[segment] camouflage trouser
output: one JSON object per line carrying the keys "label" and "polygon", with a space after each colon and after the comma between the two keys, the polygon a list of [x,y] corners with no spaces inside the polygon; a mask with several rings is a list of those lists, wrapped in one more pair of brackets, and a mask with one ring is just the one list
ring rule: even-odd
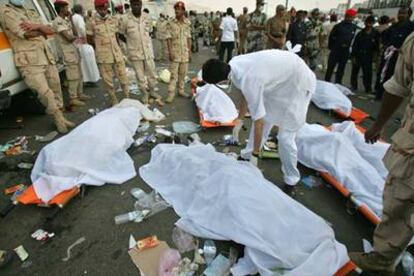
{"label": "camouflage trouser", "polygon": [[82,73],[81,69],[80,64],[68,64],[70,65],[66,65],[66,67],[65,72],[68,84],[68,91],[71,99],[73,99],[77,98],[81,95],[83,94],[83,90]]}
{"label": "camouflage trouser", "polygon": [[192,33],[191,36],[192,45],[191,49],[193,53],[199,51],[198,38],[198,34],[196,33]]}
{"label": "camouflage trouser", "polygon": [[308,63],[308,65],[310,68],[310,69],[314,71],[317,67],[318,66],[320,50],[318,49],[306,49],[306,55]]}
{"label": "camouflage trouser", "polygon": [[395,146],[393,145],[384,158],[384,162],[389,170],[389,175],[386,182],[383,195],[383,213],[381,222],[377,227],[374,233],[374,250],[381,255],[391,260],[396,260],[406,247],[414,235],[414,174],[413,170],[414,166],[414,155],[404,154],[395,151]]}
{"label": "camouflage trouser", "polygon": [[265,49],[265,38],[262,32],[252,31],[248,33],[247,42],[247,53],[250,53],[260,51]]}
{"label": "camouflage trouser", "polygon": [[58,69],[57,69],[56,65],[48,64],[50,65],[32,66],[27,66],[19,68],[25,82],[29,88],[37,92],[37,96],[39,100],[46,109],[46,114],[53,114],[59,109],[63,108],[63,100],[61,86]]}
{"label": "camouflage trouser", "polygon": [[122,89],[126,97],[130,96],[129,95],[129,92],[128,77],[127,77],[125,64],[122,60],[122,62],[112,63],[102,63],[98,64],[98,65],[102,79],[104,83],[104,86],[108,94],[112,97],[115,93],[115,89],[113,79],[113,78],[115,74],[118,78],[121,84]]}

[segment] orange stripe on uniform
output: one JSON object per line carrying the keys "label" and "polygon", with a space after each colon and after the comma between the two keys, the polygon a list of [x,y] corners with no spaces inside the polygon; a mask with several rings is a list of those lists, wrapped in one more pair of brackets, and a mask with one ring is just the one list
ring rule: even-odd
{"label": "orange stripe on uniform", "polygon": [[11,48],[11,46],[4,32],[0,32],[0,51],[3,50]]}

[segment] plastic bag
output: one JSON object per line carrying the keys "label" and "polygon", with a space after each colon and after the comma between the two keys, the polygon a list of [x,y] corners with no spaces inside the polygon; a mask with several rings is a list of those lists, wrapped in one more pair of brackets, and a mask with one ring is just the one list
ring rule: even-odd
{"label": "plastic bag", "polygon": [[176,227],[175,226],[172,232],[172,239],[175,245],[181,254],[192,250],[197,249],[197,245],[196,241],[193,236],[184,231],[180,228]]}
{"label": "plastic bag", "polygon": [[189,134],[197,132],[201,130],[201,129],[200,125],[190,121],[178,121],[180,122],[175,122],[172,124],[174,132],[181,134]]}
{"label": "plastic bag", "polygon": [[167,202],[163,200],[161,196],[154,191],[152,191],[152,192],[143,196],[138,200],[136,202],[134,206],[136,210],[148,210],[151,212],[145,217],[148,218],[164,210],[170,206]]}
{"label": "plastic bag", "polygon": [[159,263],[158,275],[161,276],[175,276],[174,268],[178,267],[180,263],[181,259],[180,253],[177,250],[173,249],[166,249],[161,255]]}

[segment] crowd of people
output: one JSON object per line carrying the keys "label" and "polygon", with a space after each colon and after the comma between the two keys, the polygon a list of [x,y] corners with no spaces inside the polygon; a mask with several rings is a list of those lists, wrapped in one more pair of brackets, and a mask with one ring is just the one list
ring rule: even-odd
{"label": "crowd of people", "polygon": [[[64,64],[71,106],[83,106],[89,98],[83,91],[84,84],[93,85],[101,78],[112,105],[119,103],[114,80],[117,77],[125,99],[130,96],[126,66],[134,69],[142,96],[141,101],[146,105],[152,100],[161,106],[165,103],[173,103],[176,95],[188,98],[184,83],[193,54],[198,52],[200,36],[204,47],[211,47],[219,59],[211,59],[204,64],[202,78],[209,84],[222,84],[231,81],[241,96],[239,124],[234,128],[234,136],[238,136],[244,116],[249,110],[253,122],[249,142],[242,157],[257,165],[257,158],[273,125],[279,126],[278,140],[286,193],[293,194],[293,188],[300,180],[297,162],[296,133],[305,122],[311,95],[316,85],[315,71],[325,72],[325,80],[330,82],[335,72],[335,83],[341,84],[348,61],[352,61],[351,85],[354,90],[358,89],[359,72],[362,68],[363,84],[366,93],[373,96],[373,64],[376,72],[375,97],[384,101],[377,121],[365,136],[368,142],[376,142],[386,122],[406,97],[412,96],[403,125],[393,138],[393,144],[385,159],[390,173],[384,193],[384,216],[374,235],[374,252],[369,254],[351,254],[351,259],[362,268],[383,272],[394,271],[396,260],[414,234],[412,216],[414,149],[413,61],[414,49],[414,23],[410,21],[412,10],[408,7],[400,7],[396,22],[385,16],[378,19],[372,15],[358,18],[361,24],[354,22],[359,13],[351,8],[343,15],[326,15],[315,9],[309,12],[292,8],[288,13],[284,5],[277,5],[274,17],[268,18],[264,11],[264,0],[256,0],[256,9],[251,13],[244,7],[240,16],[236,17],[232,8],[228,8],[225,13],[218,12],[199,15],[194,11],[187,11],[184,3],[180,1],[174,5],[175,16],[171,17],[161,13],[154,27],[148,11],[142,8],[142,0],[130,0],[128,4],[115,7],[115,15],[111,15],[109,0],[94,0],[95,11],[85,11],[78,3],[71,13],[69,3],[64,0],[55,0],[54,5],[57,15],[51,25],[44,24],[37,13],[24,7],[24,0],[10,0],[0,11],[0,22],[12,46],[16,65],[28,86],[36,92],[40,101],[53,118],[59,132],[64,133],[76,125],[65,118],[61,85],[55,59],[47,44],[47,37],[54,34]],[[169,60],[171,76],[165,100],[158,92],[155,61]],[[285,52],[289,40],[292,47],[301,46],[297,53]],[[397,228],[404,232],[397,236],[392,232]]]}

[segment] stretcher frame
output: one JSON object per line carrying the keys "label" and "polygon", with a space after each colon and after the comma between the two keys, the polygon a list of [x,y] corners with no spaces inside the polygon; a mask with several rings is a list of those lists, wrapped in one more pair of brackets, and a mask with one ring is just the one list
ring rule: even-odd
{"label": "stretcher frame", "polygon": [[339,118],[344,119],[350,119],[356,123],[357,124],[359,124],[366,119],[370,117],[370,115],[362,110],[358,108],[352,107],[351,113],[349,116],[340,110],[338,109],[333,110],[333,111]]}
{"label": "stretcher frame", "polygon": [[71,189],[63,191],[54,197],[48,202],[47,203],[42,201],[37,195],[34,190],[34,189],[33,185],[31,185],[16,199],[18,203],[20,203],[26,205],[33,204],[37,204],[38,206],[47,207],[52,205],[56,205],[61,208],[62,208],[73,198],[80,193],[80,188],[77,186]]}
{"label": "stretcher frame", "polygon": [[[228,127],[233,127],[237,125],[237,119],[230,122],[223,123],[205,120],[203,114],[201,110],[196,106],[199,116],[200,123],[201,127],[206,128]],[[191,81],[191,92],[194,97],[196,94],[196,89],[198,86],[199,80],[198,82],[197,78],[193,78]]]}

